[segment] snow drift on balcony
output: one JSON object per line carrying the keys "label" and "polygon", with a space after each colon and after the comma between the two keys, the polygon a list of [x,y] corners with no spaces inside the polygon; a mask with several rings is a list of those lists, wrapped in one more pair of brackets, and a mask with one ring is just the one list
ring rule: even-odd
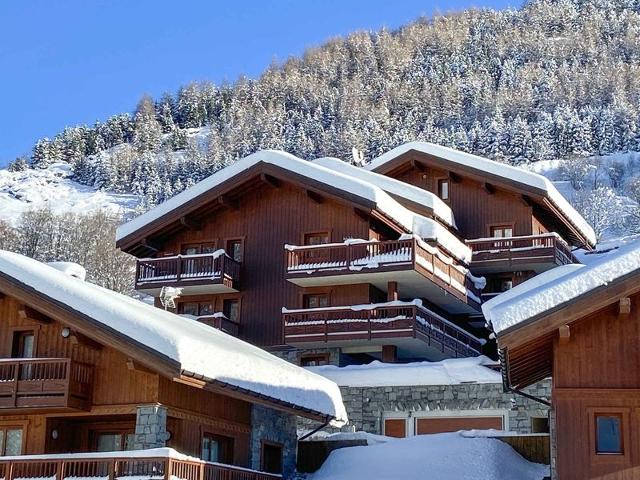
{"label": "snow drift on balcony", "polygon": [[383,363],[378,361],[365,365],[356,365],[341,367],[330,365],[310,367],[305,367],[310,371],[321,375],[335,382],[340,386],[359,387],[404,386],[433,385],[456,385],[464,383],[501,383],[501,373],[487,367],[496,363],[487,357],[481,356],[468,358],[448,359],[437,362],[417,362],[402,364]]}
{"label": "snow drift on balcony", "polygon": [[233,386],[238,387],[326,415],[334,417],[336,425],[346,422],[347,418],[339,389],[335,383],[278,358],[256,347],[201,323],[190,320],[126,296],[70,276],[47,265],[21,255],[0,250],[0,274],[10,277],[41,294],[61,303],[126,336],[179,363],[180,369],[185,373],[195,374]]}
{"label": "snow drift on balcony", "polygon": [[411,150],[417,151],[443,159],[475,170],[507,179],[545,192],[551,201],[584,236],[592,245],[596,245],[596,237],[592,228],[580,214],[576,211],[556,188],[551,181],[539,174],[470,154],[449,148],[425,142],[409,142],[395,148],[372,160],[365,168],[369,170],[374,170],[397,157]]}
{"label": "snow drift on balcony", "polygon": [[320,165],[338,172],[343,173],[375,185],[379,187],[388,193],[405,199],[424,206],[432,210],[437,218],[450,226],[456,227],[453,213],[449,206],[436,195],[433,193],[387,176],[381,175],[350,164],[337,158],[326,157],[313,160],[314,164]]}
{"label": "snow drift on balcony", "polygon": [[261,162],[281,168],[314,181],[319,182],[374,203],[375,208],[410,232],[418,234],[429,240],[435,240],[457,258],[466,262],[471,260],[471,251],[468,246],[454,236],[443,226],[434,220],[415,213],[404,207],[378,186],[308,161],[304,160],[282,151],[266,150],[254,153],[215,173],[188,189],[118,228],[116,238],[119,240],[133,233],[215,187]]}
{"label": "snow drift on balcony", "polygon": [[640,269],[640,241],[635,241],[587,265],[570,264],[547,271],[482,304],[482,309],[485,317],[492,327],[495,333],[499,334],[512,327],[557,307],[562,306],[582,295]]}

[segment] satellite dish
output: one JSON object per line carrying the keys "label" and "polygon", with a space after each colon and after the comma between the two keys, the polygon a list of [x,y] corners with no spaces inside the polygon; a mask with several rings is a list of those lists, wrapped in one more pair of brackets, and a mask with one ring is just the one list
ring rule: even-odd
{"label": "satellite dish", "polygon": [[175,300],[182,294],[182,288],[170,287],[163,286],[160,293],[160,301],[166,311],[169,308],[176,308]]}
{"label": "satellite dish", "polygon": [[364,162],[364,154],[360,149],[359,151],[356,147],[352,147],[352,154],[353,164],[356,165],[361,166]]}

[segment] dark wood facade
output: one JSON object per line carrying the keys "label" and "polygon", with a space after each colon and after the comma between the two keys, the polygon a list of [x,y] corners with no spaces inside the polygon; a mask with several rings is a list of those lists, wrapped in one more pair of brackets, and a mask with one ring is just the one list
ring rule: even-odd
{"label": "dark wood facade", "polygon": [[[498,336],[498,341],[506,368],[505,382],[508,388],[523,388],[547,376],[553,376],[552,399],[555,423],[557,478],[561,480],[614,479],[636,479],[640,474],[640,348],[638,342],[640,331],[640,275],[636,273],[586,294],[567,305],[544,314],[523,325],[508,330]],[[604,425],[612,429],[610,437],[603,438],[610,443],[603,444],[600,429]]]}

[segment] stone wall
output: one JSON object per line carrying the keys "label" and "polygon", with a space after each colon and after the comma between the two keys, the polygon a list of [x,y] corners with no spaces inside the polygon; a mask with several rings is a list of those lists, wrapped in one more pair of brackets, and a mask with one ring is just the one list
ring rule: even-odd
{"label": "stone wall", "polygon": [[339,348],[320,348],[318,349],[301,349],[279,350],[267,350],[271,353],[296,365],[300,365],[300,360],[304,355],[317,354],[329,354],[329,364],[334,365],[340,365],[340,361],[341,353]]}
{"label": "stone wall", "polygon": [[141,405],[137,407],[135,428],[134,449],[144,449],[164,447],[169,437],[169,435],[166,427],[167,423],[167,408],[159,404],[152,404],[150,405]]}
{"label": "stone wall", "polygon": [[[422,386],[363,387],[340,387],[350,422],[346,429],[364,430],[370,433],[383,434],[383,418],[405,413],[414,415],[431,414],[439,412],[474,411],[481,415],[483,410],[489,412],[498,410],[507,412],[509,421],[508,427],[510,431],[521,433],[531,433],[531,417],[548,417],[548,407],[538,402],[513,393],[504,393],[501,384],[462,384],[456,385]],[[529,394],[550,401],[551,391],[551,381],[547,380],[524,390]],[[301,419],[300,424],[301,429],[308,430],[318,425]]]}
{"label": "stone wall", "polygon": [[262,441],[269,441],[282,445],[283,457],[283,479],[291,478],[295,474],[297,445],[297,431],[296,416],[284,413],[265,407],[254,404],[252,407],[251,420],[252,427],[250,445],[250,468],[257,470],[261,470]]}

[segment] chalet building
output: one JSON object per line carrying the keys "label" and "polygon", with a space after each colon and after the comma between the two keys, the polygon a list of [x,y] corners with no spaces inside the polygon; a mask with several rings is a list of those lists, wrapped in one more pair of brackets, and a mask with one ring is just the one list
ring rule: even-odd
{"label": "chalet building", "polygon": [[[596,241],[592,230],[547,179],[537,174],[431,144],[415,142],[394,149],[361,168],[329,157],[308,162],[283,152],[263,151],[247,156],[119,228],[116,246],[137,257],[136,290],[158,298],[163,287],[181,287],[176,310],[304,366],[365,364],[375,360],[387,362],[435,361],[497,353],[492,343],[487,344],[482,302],[548,269],[577,262],[571,250],[579,247],[591,249]],[[376,434],[385,431],[383,423]]]}
{"label": "chalet building", "polygon": [[[94,468],[109,469],[108,476],[113,479],[115,468],[126,468],[126,463],[107,464],[80,460],[86,457],[62,457],[77,470],[63,470],[56,454],[84,452],[122,451],[123,458],[129,450],[170,447],[186,455],[221,464],[206,464],[208,478],[264,480],[275,477],[254,472],[258,470],[290,476],[296,465],[296,416],[302,416],[320,425],[347,421],[337,386],[327,379],[302,369],[203,323],[196,322],[84,281],[81,267],[67,264],[44,264],[17,254],[0,251],[0,456],[47,454],[47,460],[0,461],[2,477],[70,477],[100,476]],[[136,468],[164,468],[168,477],[201,480],[202,462],[181,465],[191,473],[173,477],[167,465],[154,463],[154,453]]]}
{"label": "chalet building", "polygon": [[501,358],[505,390],[517,391],[552,375],[552,471],[554,478],[562,480],[615,479],[640,479],[640,376],[640,348],[638,342],[640,329],[640,241],[605,254],[587,266],[568,265],[543,274],[486,303],[483,308],[496,335]]}

